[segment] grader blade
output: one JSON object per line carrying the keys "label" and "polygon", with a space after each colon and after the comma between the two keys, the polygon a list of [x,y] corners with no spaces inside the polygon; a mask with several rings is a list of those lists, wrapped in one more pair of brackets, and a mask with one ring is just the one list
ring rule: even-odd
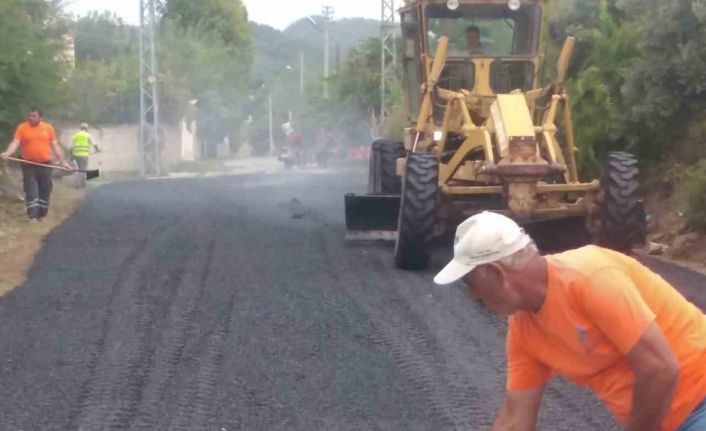
{"label": "grader blade", "polygon": [[400,201],[400,196],[390,195],[361,195],[347,194],[345,198],[346,236],[347,241],[396,241]]}

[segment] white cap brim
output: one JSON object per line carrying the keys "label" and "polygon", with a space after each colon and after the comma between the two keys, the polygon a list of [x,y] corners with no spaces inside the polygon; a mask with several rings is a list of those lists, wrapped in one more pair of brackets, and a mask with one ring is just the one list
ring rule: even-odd
{"label": "white cap brim", "polygon": [[460,263],[453,259],[446,267],[435,276],[434,281],[437,285],[447,285],[453,283],[457,281],[475,269],[477,265],[468,265]]}

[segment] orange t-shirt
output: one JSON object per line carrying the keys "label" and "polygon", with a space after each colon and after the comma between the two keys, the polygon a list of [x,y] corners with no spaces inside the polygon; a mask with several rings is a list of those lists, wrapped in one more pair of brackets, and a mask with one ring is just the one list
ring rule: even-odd
{"label": "orange t-shirt", "polygon": [[664,431],[676,430],[706,396],[706,316],[663,279],[630,257],[594,246],[589,246],[548,257],[548,286],[547,297],[541,310],[537,313],[521,312],[510,317],[507,345],[508,353],[508,390],[520,390],[540,387],[557,372],[578,385],[590,387],[620,422],[625,424],[631,411],[634,374],[627,356],[653,321],[660,327],[681,365],[678,387],[668,415],[662,427]]}
{"label": "orange t-shirt", "polygon": [[28,121],[19,125],[15,134],[15,139],[19,140],[21,145],[21,154],[23,159],[34,162],[43,163],[51,161],[52,157],[52,150],[51,145],[56,139],[55,129],[48,123],[41,122],[36,126],[31,126]]}

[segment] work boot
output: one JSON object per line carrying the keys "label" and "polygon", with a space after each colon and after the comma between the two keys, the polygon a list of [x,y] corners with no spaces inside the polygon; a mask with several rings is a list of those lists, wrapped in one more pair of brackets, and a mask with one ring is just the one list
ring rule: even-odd
{"label": "work boot", "polygon": [[36,217],[40,220],[48,216],[49,211],[48,204],[43,203],[43,200],[38,210],[38,217]]}

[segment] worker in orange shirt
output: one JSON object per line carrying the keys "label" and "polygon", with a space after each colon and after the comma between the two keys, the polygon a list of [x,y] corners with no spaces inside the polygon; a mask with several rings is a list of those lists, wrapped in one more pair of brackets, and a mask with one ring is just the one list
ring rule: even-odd
{"label": "worker in orange shirt", "polygon": [[472,295],[497,314],[509,316],[507,343],[507,392],[505,401],[495,421],[493,430],[534,430],[545,386],[557,372],[580,386],[590,387],[627,431],[705,431],[706,424],[706,316],[663,279],[630,257],[593,245],[555,255],[541,256],[533,242],[513,220],[499,214],[484,212],[469,219],[458,227],[453,259],[435,278],[435,283],[445,285],[463,279]]}
{"label": "worker in orange shirt", "polygon": [[[48,123],[42,121],[42,114],[39,108],[31,108],[26,122],[20,124],[17,129],[13,140],[7,150],[0,155],[4,159],[11,157],[19,148],[22,159],[31,162],[46,164],[51,163],[53,158],[57,159],[62,166],[68,169],[74,168],[66,162],[61,148],[58,143],[54,128]],[[22,164],[23,182],[27,212],[30,222],[42,220],[48,213],[52,187],[51,168],[27,164]]]}

